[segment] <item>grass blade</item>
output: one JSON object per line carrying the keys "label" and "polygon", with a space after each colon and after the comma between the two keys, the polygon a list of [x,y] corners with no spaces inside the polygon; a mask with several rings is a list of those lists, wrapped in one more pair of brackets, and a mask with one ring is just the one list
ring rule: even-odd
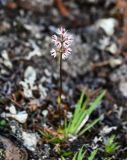
{"label": "grass blade", "polygon": [[91,129],[96,123],[100,121],[100,118],[98,118],[93,121],[87,124],[87,126],[82,130],[81,131],[78,135],[79,136],[80,136],[86,132],[87,131]]}
{"label": "grass blade", "polygon": [[88,159],[89,160],[94,160],[94,159],[96,155],[98,150],[97,149],[93,151]]}

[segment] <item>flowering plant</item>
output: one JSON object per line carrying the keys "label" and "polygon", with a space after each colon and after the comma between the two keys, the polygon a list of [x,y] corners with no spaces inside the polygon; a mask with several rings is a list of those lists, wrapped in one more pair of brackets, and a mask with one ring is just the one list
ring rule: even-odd
{"label": "flowering plant", "polygon": [[61,98],[62,90],[62,59],[66,59],[70,54],[72,50],[70,47],[72,43],[73,39],[73,36],[67,33],[68,32],[64,29],[66,28],[61,27],[59,29],[58,27],[57,35],[53,35],[52,38],[52,42],[54,43],[54,47],[56,48],[52,48],[50,52],[52,53],[50,54],[54,57],[57,57],[57,55],[59,59],[60,71],[60,94],[58,98],[58,109],[60,113]]}
{"label": "flowering plant", "polygon": [[51,51],[51,55],[54,57],[58,56],[62,56],[62,59],[66,59],[71,52],[72,50],[70,47],[70,46],[72,43],[73,39],[72,35],[68,34],[66,30],[64,29],[66,28],[60,27],[57,32],[58,35],[53,35],[52,38],[52,42],[54,43],[55,49],[54,47]]}

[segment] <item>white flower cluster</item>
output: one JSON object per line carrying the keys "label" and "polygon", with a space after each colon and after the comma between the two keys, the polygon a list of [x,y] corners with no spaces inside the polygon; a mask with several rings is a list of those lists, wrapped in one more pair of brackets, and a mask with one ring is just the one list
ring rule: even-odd
{"label": "white flower cluster", "polygon": [[52,37],[52,41],[54,44],[55,48],[54,48],[50,51],[52,56],[55,57],[60,55],[61,53],[62,55],[62,59],[66,59],[68,57],[72,50],[70,47],[70,44],[71,46],[73,40],[73,36],[67,33],[68,32],[64,29],[66,28],[60,27],[57,32],[58,36],[57,35],[53,35]]}

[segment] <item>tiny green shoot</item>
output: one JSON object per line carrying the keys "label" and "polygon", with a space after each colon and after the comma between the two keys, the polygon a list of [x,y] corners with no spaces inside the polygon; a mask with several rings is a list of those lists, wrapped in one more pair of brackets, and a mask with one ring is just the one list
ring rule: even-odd
{"label": "tiny green shoot", "polygon": [[[83,151],[83,147],[81,148],[80,149],[80,150],[74,154],[73,158],[71,159],[74,160],[84,160],[85,154],[87,152]],[[94,160],[95,157],[97,153],[98,149],[97,149],[93,151],[92,151],[89,157],[88,156],[88,160]],[[66,160],[62,155],[61,160]]]}
{"label": "tiny green shoot", "polygon": [[105,146],[105,152],[111,154],[115,152],[117,150],[118,150],[119,147],[117,142],[115,142],[115,137],[116,139],[115,135],[112,135],[112,136],[108,138],[106,143]]}
{"label": "tiny green shoot", "polygon": [[[74,160],[83,160],[84,158],[84,156],[86,152],[82,150],[84,149],[83,148],[84,147],[80,148],[80,150],[74,154],[73,158],[71,159]],[[67,160],[62,156],[61,156],[61,160]]]}
{"label": "tiny green shoot", "polygon": [[85,152],[83,151],[83,147],[76,153],[75,154],[72,160],[83,160],[84,158]]}

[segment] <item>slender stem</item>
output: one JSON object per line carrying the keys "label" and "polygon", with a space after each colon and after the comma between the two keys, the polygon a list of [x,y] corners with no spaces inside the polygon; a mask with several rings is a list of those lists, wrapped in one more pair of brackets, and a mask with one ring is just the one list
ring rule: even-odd
{"label": "slender stem", "polygon": [[61,102],[62,88],[62,52],[60,55],[60,60],[59,61],[60,65],[59,63],[60,67],[60,71],[59,69],[60,76],[60,80],[59,93],[59,99],[58,110],[60,114],[61,108]]}

